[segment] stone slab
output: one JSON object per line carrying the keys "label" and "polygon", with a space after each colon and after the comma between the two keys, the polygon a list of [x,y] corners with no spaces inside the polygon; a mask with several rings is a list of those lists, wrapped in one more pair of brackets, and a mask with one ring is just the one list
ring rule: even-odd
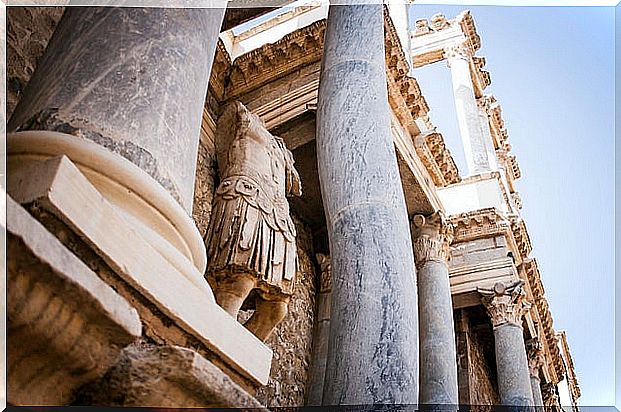
{"label": "stone slab", "polygon": [[217,367],[193,350],[176,346],[159,346],[137,343],[126,348],[122,353],[116,365],[98,382],[85,388],[84,392],[76,403],[81,404],[108,406],[139,407],[201,408],[250,408],[258,410],[267,410],[253,397]]}
{"label": "stone slab", "polygon": [[9,402],[14,405],[63,405],[71,401],[77,388],[86,383],[100,377],[113,364],[121,350],[141,335],[141,323],[136,310],[124,299],[105,283],[16,202],[7,196],[7,238],[8,269],[7,290],[8,346],[7,393]]}
{"label": "stone slab", "polygon": [[9,191],[23,203],[37,202],[67,224],[70,228],[81,236],[120,277],[148,299],[176,324],[198,339],[232,368],[251,381],[260,384],[266,384],[269,376],[272,355],[272,351],[217,305],[206,282],[203,288],[181,274],[145,240],[128,226],[126,222],[89,182],[67,157],[63,156],[40,163],[40,168],[32,167],[31,178],[22,180],[29,183],[14,187],[9,186]]}

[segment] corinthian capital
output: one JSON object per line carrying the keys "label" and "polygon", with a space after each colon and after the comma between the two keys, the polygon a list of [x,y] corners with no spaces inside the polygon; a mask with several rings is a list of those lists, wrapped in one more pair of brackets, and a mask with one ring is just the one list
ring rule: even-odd
{"label": "corinthian capital", "polygon": [[496,328],[507,324],[522,327],[522,317],[527,312],[531,305],[525,299],[526,293],[522,287],[524,281],[520,280],[507,284],[499,282],[495,284],[493,288],[488,289],[484,288],[476,288],[481,296],[482,302],[486,308],[490,316],[493,327]]}
{"label": "corinthian capital", "polygon": [[469,61],[472,57],[473,53],[470,47],[466,43],[462,43],[457,45],[446,47],[444,50],[444,57],[447,61],[449,68],[451,67],[451,61],[458,59]]}
{"label": "corinthian capital", "polygon": [[560,406],[559,402],[559,398],[557,389],[557,385],[550,382],[545,384],[541,386],[544,406],[549,407],[556,407]]}
{"label": "corinthian capital", "polygon": [[539,378],[539,371],[543,366],[545,362],[545,358],[542,344],[538,338],[533,338],[527,342],[526,347],[527,351],[530,376]]}
{"label": "corinthian capital", "polygon": [[449,245],[453,238],[453,226],[446,219],[441,212],[437,212],[427,217],[420,215],[415,215],[412,220],[412,227],[413,245],[416,265],[418,269],[427,262],[434,261],[446,263],[449,256]]}

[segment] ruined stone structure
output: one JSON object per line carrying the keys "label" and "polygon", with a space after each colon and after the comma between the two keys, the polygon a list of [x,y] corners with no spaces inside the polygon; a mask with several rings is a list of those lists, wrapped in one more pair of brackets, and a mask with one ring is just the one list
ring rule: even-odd
{"label": "ruined stone structure", "polygon": [[[491,83],[472,16],[467,11],[450,20],[440,14],[407,27],[405,4],[308,4],[276,12],[269,8],[237,9],[233,3],[210,9],[8,7],[7,249],[8,253],[8,403],[15,405],[80,405],[261,408],[278,406],[376,404],[559,406],[575,406],[580,392],[565,334],[555,330],[525,222],[516,183],[522,173],[512,152],[498,100],[484,91]],[[416,80],[416,68],[445,61],[452,76],[458,123],[469,170],[459,172],[441,133],[428,116],[430,109]],[[251,20],[267,12],[275,14],[257,23]]]}

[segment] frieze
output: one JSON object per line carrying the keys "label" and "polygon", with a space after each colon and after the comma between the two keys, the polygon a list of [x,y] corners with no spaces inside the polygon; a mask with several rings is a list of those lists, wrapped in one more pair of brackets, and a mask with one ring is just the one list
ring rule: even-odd
{"label": "frieze", "polygon": [[455,236],[454,243],[463,242],[483,237],[489,237],[495,235],[504,235],[512,240],[513,238],[511,231],[510,221],[505,217],[495,208],[487,208],[471,212],[451,216],[450,219],[455,228]]}

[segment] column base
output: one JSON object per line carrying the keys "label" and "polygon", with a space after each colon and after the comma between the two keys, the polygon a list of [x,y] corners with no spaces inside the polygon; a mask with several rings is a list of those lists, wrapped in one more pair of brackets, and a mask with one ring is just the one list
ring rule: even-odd
{"label": "column base", "polygon": [[59,132],[43,131],[25,131],[8,134],[7,139],[7,185],[9,189],[24,183],[18,180],[33,163],[44,161],[60,155],[67,155],[71,160],[101,194],[127,222],[128,226],[137,231],[148,243],[171,263],[175,268],[195,282],[204,283],[202,276],[206,267],[206,252],[203,240],[193,221],[183,208],[165,189],[143,170],[124,158],[90,141]]}

